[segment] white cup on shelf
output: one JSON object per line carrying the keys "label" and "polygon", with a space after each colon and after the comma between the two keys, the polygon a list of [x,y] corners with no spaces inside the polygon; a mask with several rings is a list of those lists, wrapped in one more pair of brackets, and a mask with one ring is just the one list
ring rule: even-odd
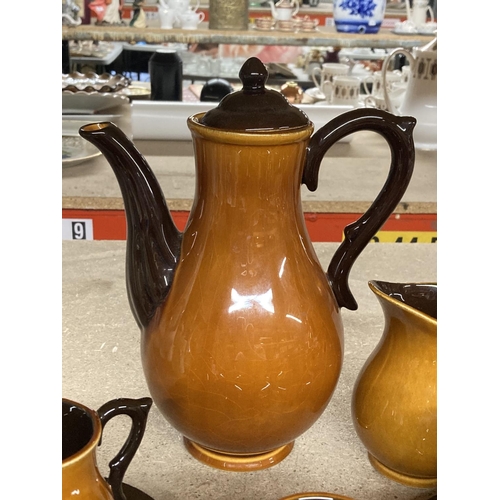
{"label": "white cup on shelf", "polygon": [[350,67],[349,65],[340,63],[325,63],[320,67],[316,67],[312,70],[311,77],[316,86],[320,91],[324,93],[323,84],[327,81],[332,82],[334,77],[338,75],[347,75],[349,71]]}
{"label": "white cup on shelf", "polygon": [[346,75],[339,75],[334,77],[332,81],[325,81],[323,85],[323,89],[327,103],[332,105],[353,106],[357,107],[359,104],[359,99],[361,83],[360,78]]}

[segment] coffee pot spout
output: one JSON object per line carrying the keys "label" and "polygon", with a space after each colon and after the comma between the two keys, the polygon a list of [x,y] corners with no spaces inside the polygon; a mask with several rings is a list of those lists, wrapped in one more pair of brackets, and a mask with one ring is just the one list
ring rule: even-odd
{"label": "coffee pot spout", "polygon": [[79,134],[98,148],[103,154],[111,166],[118,181],[124,202],[127,225],[126,277],[128,297],[133,314],[140,328],[145,330],[159,305],[163,303],[170,290],[180,253],[182,234],[175,226],[159,184],[144,157],[136,148],[132,142],[117,126],[110,122],[88,124],[80,128]]}

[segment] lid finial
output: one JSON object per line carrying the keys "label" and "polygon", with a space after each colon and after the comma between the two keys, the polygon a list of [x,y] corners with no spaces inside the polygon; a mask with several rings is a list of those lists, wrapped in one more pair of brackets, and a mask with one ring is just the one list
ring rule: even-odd
{"label": "lid finial", "polygon": [[256,57],[250,57],[242,66],[239,73],[239,77],[243,85],[243,91],[246,93],[257,94],[261,94],[265,92],[265,84],[269,75],[268,71],[264,64]]}

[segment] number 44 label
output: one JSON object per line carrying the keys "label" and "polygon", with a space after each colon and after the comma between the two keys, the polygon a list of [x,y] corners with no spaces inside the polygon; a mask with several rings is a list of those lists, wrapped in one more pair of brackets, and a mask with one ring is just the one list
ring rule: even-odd
{"label": "number 44 label", "polygon": [[62,240],[93,240],[93,223],[92,219],[62,219]]}

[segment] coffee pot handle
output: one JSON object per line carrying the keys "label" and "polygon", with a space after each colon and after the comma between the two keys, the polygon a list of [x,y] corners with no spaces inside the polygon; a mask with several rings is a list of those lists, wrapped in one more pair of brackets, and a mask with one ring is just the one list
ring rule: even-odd
{"label": "coffee pot handle", "polygon": [[382,135],[389,145],[391,153],[391,163],[387,179],[379,194],[365,213],[356,221],[345,227],[344,232],[345,238],[335,253],[328,267],[327,274],[330,285],[340,307],[356,310],[358,306],[349,288],[348,279],[351,268],[357,258],[394,210],[404,194],[412,176],[415,158],[415,152],[412,132],[416,123],[415,118],[408,116],[396,116],[380,109],[358,108],[341,114],[320,128],[311,138],[307,151],[302,180],[310,191],[316,191],[318,184],[319,170],[322,159],[332,145],[351,133],[363,130],[373,131]]}
{"label": "coffee pot handle", "polygon": [[126,441],[116,456],[109,462],[110,472],[107,482],[111,485],[114,500],[127,500],[122,488],[123,479],[126,471],[138,448],[142,440],[145,430],[148,413],[152,405],[152,399],[148,397],[139,399],[119,398],[110,401],[101,406],[97,411],[104,431],[105,424],[117,415],[127,415],[132,418],[132,423],[130,431]]}

